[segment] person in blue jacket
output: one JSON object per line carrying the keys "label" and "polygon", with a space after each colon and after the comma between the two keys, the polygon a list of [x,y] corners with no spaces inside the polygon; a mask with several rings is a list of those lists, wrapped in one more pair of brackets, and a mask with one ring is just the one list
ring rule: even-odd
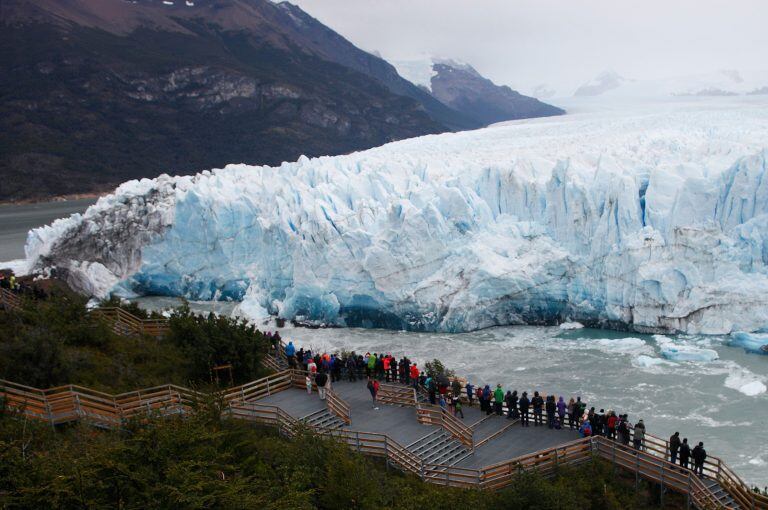
{"label": "person in blue jacket", "polygon": [[295,354],[296,350],[294,345],[293,345],[292,341],[289,341],[284,350],[285,354],[287,358],[289,367],[294,369],[296,364],[295,359]]}

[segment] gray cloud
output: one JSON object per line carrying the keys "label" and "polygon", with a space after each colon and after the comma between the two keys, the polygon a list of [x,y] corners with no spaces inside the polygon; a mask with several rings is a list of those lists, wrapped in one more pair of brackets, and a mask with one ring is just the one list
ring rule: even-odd
{"label": "gray cloud", "polygon": [[465,60],[494,81],[527,90],[539,83],[547,83],[561,90],[572,89],[606,69],[613,69],[627,77],[645,79],[710,72],[722,69],[761,69],[766,67],[768,2],[761,0],[648,0],[641,1],[585,0],[292,0],[296,4],[364,49],[380,51],[386,58],[404,60],[428,54]]}

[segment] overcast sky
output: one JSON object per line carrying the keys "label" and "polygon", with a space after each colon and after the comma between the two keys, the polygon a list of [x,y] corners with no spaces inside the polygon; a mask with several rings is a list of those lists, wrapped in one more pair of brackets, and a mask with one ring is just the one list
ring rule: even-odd
{"label": "overcast sky", "polygon": [[429,54],[466,61],[492,80],[525,90],[543,82],[558,89],[575,87],[609,68],[629,78],[648,79],[712,72],[722,69],[765,69],[768,65],[768,1],[762,0],[378,0],[291,0],[363,49],[379,51],[385,58],[405,60]]}

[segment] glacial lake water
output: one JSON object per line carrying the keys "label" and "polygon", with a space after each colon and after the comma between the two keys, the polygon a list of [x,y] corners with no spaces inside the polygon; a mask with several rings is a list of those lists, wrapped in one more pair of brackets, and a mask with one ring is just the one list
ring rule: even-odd
{"label": "glacial lake water", "polygon": [[[715,350],[720,358],[709,362],[668,362],[661,357],[658,338],[648,335],[588,329],[564,331],[556,327],[510,326],[460,334],[420,333],[380,330],[283,328],[282,336],[314,349],[406,353],[419,363],[437,357],[450,368],[478,383],[501,384],[506,388],[552,392],[566,396],[581,394],[588,404],[629,413],[632,421],[643,418],[650,433],[666,438],[678,429],[690,441],[703,441],[710,454],[722,456],[747,482],[768,486],[768,393],[748,395],[738,390],[751,382],[768,383],[768,356],[748,354],[741,349],[724,345],[727,339],[719,337],[677,337],[666,341]],[[27,230],[75,212],[82,212],[92,200],[0,207],[0,261],[21,258]],[[194,310],[230,314],[235,308],[235,303],[191,303]],[[176,306],[180,300],[173,298],[150,297],[137,300],[146,308],[159,309]]]}

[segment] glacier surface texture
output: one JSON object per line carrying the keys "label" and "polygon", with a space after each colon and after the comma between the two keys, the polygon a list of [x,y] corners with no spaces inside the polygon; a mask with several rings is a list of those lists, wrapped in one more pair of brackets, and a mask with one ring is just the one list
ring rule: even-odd
{"label": "glacier surface texture", "polygon": [[505,324],[574,322],[646,331],[720,334],[768,329],[768,104],[765,99],[688,102],[515,122],[474,131],[415,138],[348,155],[301,160],[276,167],[237,165],[189,176],[127,182],[83,213],[30,232],[26,248],[30,268],[57,267],[79,290],[97,297],[110,293],[170,295],[199,300],[226,299],[241,301],[240,310],[255,319],[271,314],[331,324],[454,332]]}

